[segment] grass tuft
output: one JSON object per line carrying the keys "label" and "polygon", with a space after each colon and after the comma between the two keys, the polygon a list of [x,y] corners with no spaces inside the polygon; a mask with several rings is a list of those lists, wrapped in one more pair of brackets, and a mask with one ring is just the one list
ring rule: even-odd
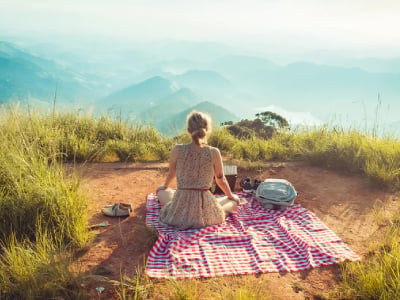
{"label": "grass tuft", "polygon": [[1,299],[53,299],[57,298],[68,299],[85,299],[85,294],[80,287],[81,278],[78,272],[70,271],[73,264],[72,256],[61,246],[54,242],[51,236],[43,232],[38,231],[34,244],[29,240],[19,241],[12,235],[7,241],[2,243],[2,254],[0,262],[0,295]]}

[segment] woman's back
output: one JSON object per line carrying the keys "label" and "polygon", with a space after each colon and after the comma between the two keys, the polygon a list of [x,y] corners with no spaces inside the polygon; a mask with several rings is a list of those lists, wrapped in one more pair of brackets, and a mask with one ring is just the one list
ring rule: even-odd
{"label": "woman's back", "polygon": [[184,145],[179,145],[178,150],[178,155],[176,168],[177,172],[177,184],[178,188],[202,188],[206,189],[210,188],[213,180],[214,173],[210,146],[205,146],[201,147],[193,144],[186,144]]}
{"label": "woman's back", "polygon": [[214,174],[211,150],[213,149],[209,146],[202,147],[195,145],[177,145],[178,152],[176,166],[177,189],[172,200],[163,207],[160,212],[160,221],[164,223],[181,229],[192,228],[200,228],[224,222],[225,218],[225,214],[221,206],[209,189],[211,186]]}

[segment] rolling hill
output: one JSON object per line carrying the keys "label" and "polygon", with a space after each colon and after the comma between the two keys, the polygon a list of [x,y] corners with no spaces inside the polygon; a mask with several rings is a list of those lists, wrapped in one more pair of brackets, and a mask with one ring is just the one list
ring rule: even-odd
{"label": "rolling hill", "polygon": [[202,98],[189,89],[187,88],[182,88],[172,94],[167,96],[156,101],[152,107],[147,109],[139,114],[138,118],[143,122],[148,124],[152,124],[156,125],[163,120],[171,117],[178,112],[191,107],[201,102]]}
{"label": "rolling hill", "polygon": [[221,106],[215,104],[207,101],[205,101],[198,104],[183,110],[174,114],[169,117],[162,120],[156,124],[156,128],[162,133],[168,136],[173,136],[178,134],[185,130],[186,122],[186,118],[189,113],[194,110],[205,112],[209,114],[212,118],[213,124],[218,125],[223,122],[230,121],[235,122],[241,120],[231,112]]}
{"label": "rolling hill", "polygon": [[[240,119],[221,105],[211,103],[203,94],[199,94],[179,83],[159,76],[155,76],[146,80],[117,91],[106,97],[99,100],[96,104],[97,108],[112,114],[113,113],[124,119],[131,121],[139,121],[143,123],[153,125],[163,133],[168,135],[175,134],[182,130],[187,113],[192,110],[202,110],[208,112],[215,117],[217,123],[233,120],[238,120]],[[207,74],[211,73],[217,77],[219,76],[211,72],[191,72],[185,75],[185,79],[189,78],[193,80],[197,77],[203,77],[203,81],[199,80],[199,84],[205,84]],[[194,82],[187,80],[189,84]],[[183,116],[179,114],[183,112]],[[204,86],[205,90],[208,87]]]}
{"label": "rolling hill", "polygon": [[9,43],[4,42],[0,42],[0,103],[5,103],[11,101],[23,101],[31,99],[39,99],[46,102],[52,102],[57,93],[57,100],[67,102],[76,101],[84,99],[88,101],[92,100],[93,93],[90,85],[78,74],[65,69],[52,61],[40,57],[21,50]]}
{"label": "rolling hill", "polygon": [[180,89],[179,85],[174,82],[158,76],[156,76],[139,83],[131,85],[126,88],[117,91],[101,99],[96,102],[96,107],[98,111],[118,112],[116,113],[122,112],[123,116],[134,115],[138,117],[140,113],[149,109],[156,105],[157,102],[161,99],[172,95]]}
{"label": "rolling hill", "polygon": [[213,95],[218,96],[222,94],[232,93],[235,89],[231,82],[223,76],[215,71],[207,70],[189,70],[182,74],[174,76],[174,79],[181,84],[190,88],[196,92],[201,93],[205,95]]}

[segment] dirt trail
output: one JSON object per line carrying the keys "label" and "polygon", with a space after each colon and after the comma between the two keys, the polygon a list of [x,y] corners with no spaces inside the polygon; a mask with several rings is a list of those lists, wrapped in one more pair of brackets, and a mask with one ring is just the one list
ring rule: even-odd
{"label": "dirt trail", "polygon": [[[80,257],[83,271],[96,274],[102,274],[119,281],[121,273],[132,276],[138,266],[142,265],[154,241],[154,236],[150,235],[145,226],[145,198],[148,193],[155,191],[156,187],[163,183],[167,169],[167,164],[153,164],[100,163],[96,164],[87,164],[79,169],[83,179],[82,190],[89,194],[89,204],[90,224],[96,224],[107,220],[110,226],[93,230],[97,237]],[[313,212],[355,251],[362,256],[366,254],[368,244],[379,234],[380,225],[378,221],[385,213],[389,214],[399,206],[400,195],[374,189],[367,179],[348,175],[295,163],[279,163],[268,166],[262,173],[247,172],[239,168],[236,190],[239,190],[238,180],[246,176],[262,179],[271,178],[283,178],[289,180],[299,193],[296,202]],[[276,299],[313,299],[313,295],[323,295],[333,289],[338,280],[339,272],[338,266],[334,265],[326,268],[318,268],[302,272],[282,274],[263,274],[261,279],[276,287]],[[101,207],[118,201],[132,203],[134,212],[128,218],[114,218],[106,217],[101,214]],[[301,284],[302,290],[297,292],[293,286]]]}

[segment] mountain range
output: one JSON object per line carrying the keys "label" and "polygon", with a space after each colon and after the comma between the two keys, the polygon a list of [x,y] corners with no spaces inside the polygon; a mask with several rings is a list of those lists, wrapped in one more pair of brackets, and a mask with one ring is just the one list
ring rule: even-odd
{"label": "mountain range", "polygon": [[213,103],[206,101],[201,97],[190,89],[181,85],[176,82],[157,76],[130,86],[114,93],[97,101],[96,106],[101,113],[105,113],[117,115],[123,119],[139,121],[142,123],[155,126],[161,133],[168,135],[175,135],[180,133],[184,128],[186,114],[193,110],[198,110],[209,113],[217,124],[228,121],[237,121],[241,119],[226,109]]}
{"label": "mountain range", "polygon": [[[400,111],[400,68],[397,63],[400,59],[339,59],[336,64],[322,61],[321,55],[310,61],[300,61],[282,65],[263,57],[233,54],[219,45],[214,50],[212,44],[206,44],[202,52],[202,44],[184,43],[181,51],[174,55],[173,48],[163,45],[162,58],[156,56],[156,52],[134,49],[115,52],[68,52],[65,48],[51,55],[49,48],[42,52],[38,46],[32,52],[7,42],[0,42],[0,103],[37,99],[49,103],[56,99],[58,104],[78,103],[82,108],[92,106],[97,114],[109,114],[113,116],[154,125],[162,132],[172,134],[171,127],[180,128],[179,122],[183,120],[180,114],[197,108],[220,111],[223,118],[217,117],[216,123],[254,117],[256,113],[268,107],[276,107],[289,112],[297,112],[314,120],[328,121],[334,116],[340,116],[340,120],[348,123],[370,121],[376,114],[377,105],[385,121],[396,125],[400,118],[395,111]],[[197,54],[191,56],[187,49],[191,49]],[[389,66],[390,61],[396,64]]]}
{"label": "mountain range", "polygon": [[47,59],[35,54],[24,51],[9,43],[0,41],[0,104],[12,100],[26,101],[32,99],[50,102],[56,99],[62,102],[90,101],[96,98],[96,83],[92,82],[82,74],[68,69],[52,60]]}

